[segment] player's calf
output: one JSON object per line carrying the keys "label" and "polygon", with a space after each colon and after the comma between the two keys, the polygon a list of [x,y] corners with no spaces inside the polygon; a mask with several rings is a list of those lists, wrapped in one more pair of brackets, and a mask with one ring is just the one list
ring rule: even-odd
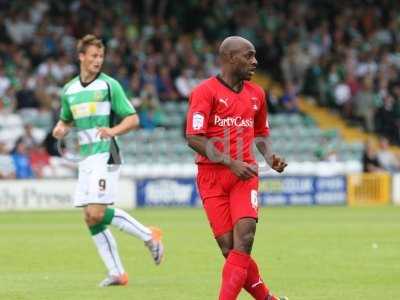
{"label": "player's calf", "polygon": [[253,244],[255,233],[256,227],[256,223],[255,219],[251,218],[241,218],[236,224],[234,228],[234,232],[233,243],[234,243],[233,248],[241,252],[250,254]]}
{"label": "player's calf", "polygon": [[233,248],[233,232],[231,231],[228,232],[220,236],[216,237],[216,240],[219,247],[223,256],[226,258],[228,257],[229,253]]}

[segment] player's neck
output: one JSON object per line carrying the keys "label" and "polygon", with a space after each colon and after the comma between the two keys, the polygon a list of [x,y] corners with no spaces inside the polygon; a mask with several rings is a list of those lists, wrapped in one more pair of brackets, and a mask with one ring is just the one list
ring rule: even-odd
{"label": "player's neck", "polygon": [[222,71],[220,75],[217,76],[227,85],[233,90],[237,92],[241,90],[243,85],[243,81],[235,76],[226,72]]}
{"label": "player's neck", "polygon": [[95,73],[89,72],[85,70],[81,70],[80,75],[80,80],[81,82],[86,84],[92,82],[98,75],[98,73]]}

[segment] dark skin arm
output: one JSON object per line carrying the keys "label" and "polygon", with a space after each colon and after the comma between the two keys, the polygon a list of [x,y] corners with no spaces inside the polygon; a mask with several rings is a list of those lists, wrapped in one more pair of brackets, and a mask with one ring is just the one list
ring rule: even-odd
{"label": "dark skin arm", "polygon": [[269,166],[276,171],[280,173],[283,172],[287,164],[284,159],[272,153],[272,145],[271,141],[269,137],[257,137],[256,142],[256,146],[257,148],[263,156]]}
{"label": "dark skin arm", "polygon": [[195,151],[201,155],[207,157],[213,161],[220,163],[230,168],[233,173],[241,179],[245,180],[257,175],[258,171],[256,166],[238,160],[234,160],[228,155],[217,150],[211,140],[204,136],[198,135],[187,135],[187,141],[188,145]]}

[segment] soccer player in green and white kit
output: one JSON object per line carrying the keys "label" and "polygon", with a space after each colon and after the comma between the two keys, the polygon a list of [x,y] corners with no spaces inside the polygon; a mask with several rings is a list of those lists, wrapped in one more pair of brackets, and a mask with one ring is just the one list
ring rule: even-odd
{"label": "soccer player in green and white kit", "polygon": [[[161,240],[161,231],[157,228],[144,226],[122,209],[107,207],[114,202],[115,192],[119,175],[120,158],[115,137],[126,133],[138,126],[139,120],[134,108],[128,100],[120,84],[114,79],[101,72],[104,56],[105,48],[101,40],[92,35],[86,35],[77,43],[80,65],[80,75],[74,78],[64,86],[61,97],[61,108],[60,119],[53,130],[53,136],[58,139],[63,139],[72,127],[77,128],[80,147],[80,154],[85,157],[79,164],[79,177],[74,202],[75,207],[83,207],[85,220],[88,226],[97,249],[108,271],[108,275],[99,285],[103,287],[113,285],[127,285],[128,277],[120,259],[116,242],[107,225],[111,224],[123,231],[144,241],[157,265],[162,261],[164,249]],[[115,116],[123,120],[118,124],[114,126],[113,121]]]}

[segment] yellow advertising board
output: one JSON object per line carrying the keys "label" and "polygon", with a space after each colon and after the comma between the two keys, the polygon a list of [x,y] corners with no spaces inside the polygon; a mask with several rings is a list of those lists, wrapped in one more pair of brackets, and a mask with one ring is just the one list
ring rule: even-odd
{"label": "yellow advertising board", "polygon": [[383,173],[365,173],[348,175],[347,180],[348,182],[347,187],[348,201],[349,205],[378,204],[386,204],[390,202],[391,190],[391,180],[390,174],[381,172]]}

